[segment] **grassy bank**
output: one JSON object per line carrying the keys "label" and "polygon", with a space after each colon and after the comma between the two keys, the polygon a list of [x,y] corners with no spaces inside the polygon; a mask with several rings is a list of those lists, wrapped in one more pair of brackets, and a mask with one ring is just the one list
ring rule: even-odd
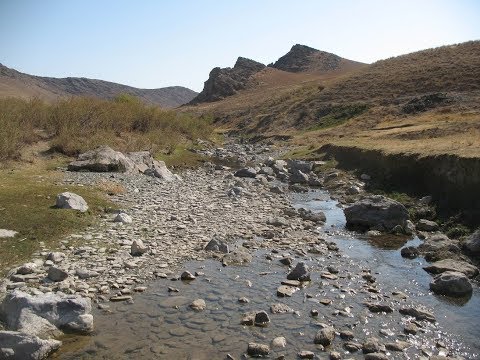
{"label": "grassy bank", "polygon": [[112,100],[78,97],[60,100],[52,105],[36,99],[31,100],[13,99],[0,99],[0,122],[2,126],[0,133],[0,161],[18,158],[23,147],[36,141],[42,136],[48,139],[53,149],[67,155],[74,155],[101,145],[108,145],[117,150],[125,151],[149,150],[155,155],[163,155],[173,153],[178,146],[182,146],[198,138],[207,138],[212,135],[213,128],[208,117],[196,117],[186,113],[179,113],[173,110],[165,110],[156,106],[148,106],[138,99],[128,95],[121,95]]}
{"label": "grassy bank", "polygon": [[[0,239],[0,274],[5,272],[9,268],[14,265],[30,259],[32,253],[40,249],[42,243],[49,249],[54,249],[58,247],[64,236],[84,229],[90,225],[94,224],[99,214],[103,213],[106,208],[113,206],[106,194],[118,189],[109,184],[99,184],[94,188],[60,185],[56,184],[61,178],[61,174],[52,170],[45,170],[52,165],[43,163],[39,165],[0,171],[0,228],[18,231],[16,238]],[[88,212],[82,213],[72,210],[54,209],[56,195],[65,191],[70,191],[81,195],[87,202],[90,208]]]}

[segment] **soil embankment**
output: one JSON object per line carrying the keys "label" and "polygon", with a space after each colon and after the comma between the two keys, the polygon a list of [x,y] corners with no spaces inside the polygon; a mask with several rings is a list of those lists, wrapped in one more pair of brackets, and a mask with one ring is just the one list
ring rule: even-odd
{"label": "soil embankment", "polygon": [[480,216],[480,194],[478,190],[480,185],[480,158],[465,158],[454,155],[421,156],[416,154],[387,154],[378,150],[370,150],[353,147],[346,147],[329,144],[321,147],[317,152],[326,153],[327,157],[334,158],[338,163],[338,167],[349,170],[367,173],[372,177],[372,185],[388,190],[402,191],[420,196],[431,195],[438,208],[439,214],[447,216],[461,213],[463,222],[471,226],[478,226]]}

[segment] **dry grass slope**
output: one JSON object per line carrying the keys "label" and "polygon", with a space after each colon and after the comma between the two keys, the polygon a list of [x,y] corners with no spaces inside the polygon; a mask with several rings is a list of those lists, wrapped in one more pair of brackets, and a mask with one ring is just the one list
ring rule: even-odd
{"label": "dry grass slope", "polygon": [[182,145],[198,138],[208,138],[212,133],[213,129],[208,118],[199,118],[188,114],[146,105],[140,100],[129,95],[121,95],[110,101],[93,98],[84,98],[78,97],[61,100],[51,104],[36,99],[28,101],[19,99],[0,99],[0,121],[2,125],[0,132],[0,160],[14,159],[18,157],[23,146],[30,144],[40,139],[39,133],[49,140],[53,149],[67,155],[74,155],[101,145],[108,145],[120,151],[150,150],[156,155],[167,154],[175,150],[177,146]]}

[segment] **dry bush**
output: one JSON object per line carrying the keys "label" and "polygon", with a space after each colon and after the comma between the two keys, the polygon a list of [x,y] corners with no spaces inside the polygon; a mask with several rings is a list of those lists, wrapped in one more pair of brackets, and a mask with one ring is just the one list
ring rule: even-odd
{"label": "dry bush", "polygon": [[150,150],[154,153],[161,153],[169,150],[186,141],[211,136],[213,129],[208,119],[195,117],[191,115],[144,104],[138,99],[129,95],[121,95],[112,100],[105,100],[83,97],[75,97],[60,100],[53,104],[46,104],[38,100],[3,99],[0,103],[0,118],[2,125],[0,132],[0,159],[14,158],[21,147],[36,140],[34,129],[41,129],[50,135],[51,144],[54,149],[66,155],[74,155],[101,145],[107,145],[122,151]]}

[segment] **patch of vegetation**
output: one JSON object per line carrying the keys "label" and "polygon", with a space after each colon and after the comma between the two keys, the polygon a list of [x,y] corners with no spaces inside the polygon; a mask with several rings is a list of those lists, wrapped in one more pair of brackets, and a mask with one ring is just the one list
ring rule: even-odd
{"label": "patch of vegetation", "polygon": [[459,238],[464,236],[470,234],[471,232],[469,228],[461,224],[458,224],[454,226],[445,231],[445,233],[449,238],[454,239],[459,239]]}
{"label": "patch of vegetation", "polygon": [[[105,209],[114,206],[100,189],[73,186],[55,185],[57,174],[41,169],[23,169],[19,170],[0,170],[0,228],[18,231],[16,238],[0,239],[0,273],[4,273],[9,267],[31,258],[32,254],[40,249],[40,242],[44,243],[47,248],[52,249],[56,248],[65,235],[84,229],[95,222],[98,214],[103,213]],[[90,208],[88,212],[82,213],[74,210],[54,209],[56,195],[66,191],[70,191],[78,194],[86,200]]]}
{"label": "patch of vegetation", "polygon": [[369,107],[367,104],[361,103],[356,104],[342,105],[329,105],[321,108],[316,111],[316,117],[317,119],[315,124],[307,129],[307,131],[311,131],[333,127],[340,125],[355,117],[360,115],[367,111]]}
{"label": "patch of vegetation", "polygon": [[2,127],[0,134],[0,160],[15,159],[23,147],[37,140],[36,130],[41,129],[48,135],[52,147],[59,152],[68,155],[75,155],[101,145],[108,145],[116,150],[127,151],[149,150],[154,154],[172,151],[180,144],[188,143],[198,138],[208,138],[214,132],[210,116],[199,117],[189,114],[147,105],[140,100],[130,95],[122,94],[111,100],[103,100],[94,98],[78,97],[60,100],[53,104],[47,104],[39,100],[4,99],[0,101],[0,120]]}
{"label": "patch of vegetation", "polygon": [[171,151],[167,153],[161,154],[156,156],[157,159],[165,162],[168,167],[183,168],[192,168],[197,167],[205,161],[205,157],[193,151],[192,147],[188,147],[182,144],[177,146]]}

